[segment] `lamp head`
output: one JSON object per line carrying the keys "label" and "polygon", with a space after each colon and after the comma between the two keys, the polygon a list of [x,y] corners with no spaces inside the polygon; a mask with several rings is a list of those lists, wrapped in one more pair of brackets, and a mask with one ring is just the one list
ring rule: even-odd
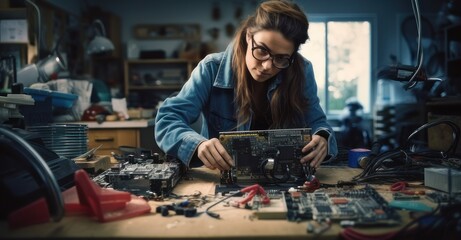
{"label": "lamp head", "polygon": [[46,82],[50,80],[53,74],[57,74],[62,71],[66,70],[67,68],[66,64],[61,55],[57,52],[53,53],[55,54],[50,55],[46,58],[39,61],[37,63],[28,65],[22,69],[18,71],[17,76],[17,82],[23,84],[26,88],[33,84],[39,82]]}
{"label": "lamp head", "polygon": [[[114,50],[114,46],[112,42],[105,36],[105,31],[103,23],[98,19],[96,19],[91,26],[92,30],[94,30],[95,34],[95,35],[88,45],[87,49],[86,51],[88,55],[93,55],[112,51]],[[100,29],[97,28],[100,27]]]}

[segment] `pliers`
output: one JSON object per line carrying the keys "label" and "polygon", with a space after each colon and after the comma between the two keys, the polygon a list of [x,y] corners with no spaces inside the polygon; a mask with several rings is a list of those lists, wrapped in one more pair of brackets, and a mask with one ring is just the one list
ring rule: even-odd
{"label": "pliers", "polygon": [[398,192],[409,195],[424,195],[425,193],[425,191],[419,191],[407,190],[407,187],[409,187],[409,185],[408,183],[403,181],[400,181],[395,183],[390,186],[390,190],[394,192]]}
{"label": "pliers", "polygon": [[239,204],[245,204],[252,200],[255,195],[258,194],[262,196],[262,198],[261,202],[264,204],[268,204],[270,203],[270,199],[265,191],[263,187],[262,188],[259,184],[255,184],[250,186],[249,186],[242,189],[238,192],[244,193],[248,193],[248,194],[243,200],[239,201]]}

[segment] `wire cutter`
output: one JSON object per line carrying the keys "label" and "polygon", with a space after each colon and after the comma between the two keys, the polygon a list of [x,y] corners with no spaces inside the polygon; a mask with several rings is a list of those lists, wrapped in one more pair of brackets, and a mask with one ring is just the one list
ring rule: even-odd
{"label": "wire cutter", "polygon": [[425,191],[419,190],[421,191],[408,190],[409,184],[409,183],[404,181],[400,181],[395,183],[390,186],[390,190],[394,192],[398,192],[409,195],[424,195],[425,193]]}

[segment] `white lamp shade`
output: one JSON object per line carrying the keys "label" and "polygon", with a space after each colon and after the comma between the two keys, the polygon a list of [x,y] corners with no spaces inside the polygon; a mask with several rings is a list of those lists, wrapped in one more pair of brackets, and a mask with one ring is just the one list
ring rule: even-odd
{"label": "white lamp shade", "polygon": [[33,84],[37,82],[38,82],[39,76],[39,71],[36,64],[31,64],[26,66],[17,72],[17,81],[18,83],[22,83],[24,87],[28,87]]}

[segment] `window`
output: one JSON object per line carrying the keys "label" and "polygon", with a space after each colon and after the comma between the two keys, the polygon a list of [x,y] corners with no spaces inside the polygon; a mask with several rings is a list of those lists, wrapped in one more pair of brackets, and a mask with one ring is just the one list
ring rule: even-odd
{"label": "window", "polygon": [[318,87],[318,93],[322,107],[328,115],[340,114],[346,104],[346,100],[355,97],[364,106],[363,113],[369,113],[371,100],[370,97],[371,71],[372,67],[371,58],[371,20],[358,20],[350,18],[338,19],[328,19],[318,20],[310,18],[309,35],[310,39],[305,44],[301,45],[299,52],[312,62]]}

